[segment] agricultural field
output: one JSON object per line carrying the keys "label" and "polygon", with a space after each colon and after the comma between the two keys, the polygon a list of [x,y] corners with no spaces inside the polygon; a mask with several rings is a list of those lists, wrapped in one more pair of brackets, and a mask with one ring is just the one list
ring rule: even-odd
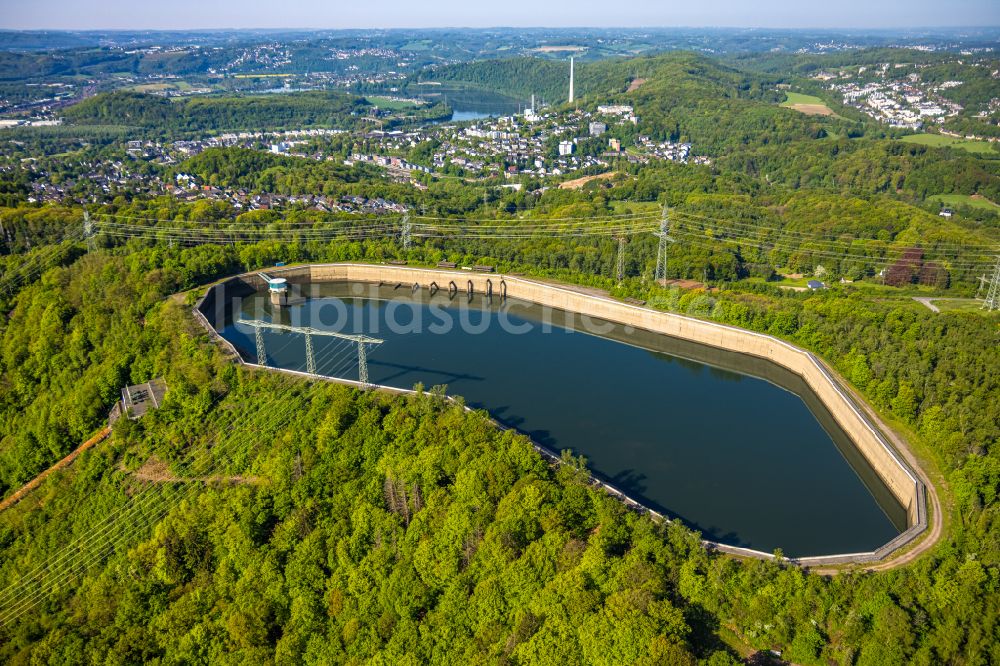
{"label": "agricultural field", "polygon": [[186,81],[174,81],[170,82],[163,82],[140,84],[125,89],[141,93],[154,93],[168,91],[186,91],[192,88],[191,84]]}
{"label": "agricultural field", "polygon": [[947,206],[967,206],[975,208],[1000,212],[1000,205],[981,195],[940,194],[927,197],[932,200],[939,201]]}
{"label": "agricultural field", "polygon": [[836,116],[833,110],[828,107],[823,100],[814,96],[791,92],[786,92],[786,99],[780,106],[792,109],[808,115]]}
{"label": "agricultural field", "polygon": [[400,47],[400,51],[409,51],[418,52],[427,51],[432,48],[433,42],[428,39],[423,39],[421,40],[414,40],[407,43]]}
{"label": "agricultural field", "polygon": [[901,137],[901,141],[934,147],[948,147],[959,148],[974,153],[985,155],[997,155],[997,149],[990,142],[965,139],[936,134],[923,133]]}
{"label": "agricultural field", "polygon": [[398,99],[384,96],[370,96],[365,98],[372,104],[382,109],[397,110],[419,106],[414,101]]}

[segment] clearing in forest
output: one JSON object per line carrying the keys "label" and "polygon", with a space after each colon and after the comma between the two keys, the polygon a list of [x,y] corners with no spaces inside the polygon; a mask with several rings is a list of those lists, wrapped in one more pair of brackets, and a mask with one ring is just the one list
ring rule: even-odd
{"label": "clearing in forest", "polygon": [[786,92],[786,99],[780,106],[795,110],[808,115],[835,116],[836,114],[819,98],[814,96],[791,92]]}
{"label": "clearing in forest", "polygon": [[976,194],[972,195],[952,194],[938,194],[927,198],[938,201],[947,206],[968,206],[988,210],[996,211],[1000,210],[1000,205],[982,195]]}
{"label": "clearing in forest", "polygon": [[609,179],[618,174],[613,171],[595,175],[590,175],[563,182],[559,184],[559,189],[579,189],[589,182],[600,179]]}
{"label": "clearing in forest", "polygon": [[968,139],[948,136],[940,134],[923,133],[910,135],[899,138],[901,141],[934,147],[946,147],[959,148],[969,152],[990,155],[996,154],[994,146],[991,142]]}
{"label": "clearing in forest", "polygon": [[178,483],[193,482],[247,484],[259,484],[263,482],[260,478],[251,476],[226,476],[222,475],[181,477],[172,473],[167,463],[153,455],[145,463],[133,472],[136,479],[154,483]]}
{"label": "clearing in forest", "polygon": [[632,92],[636,90],[647,81],[647,79],[641,78],[634,78],[630,83],[627,92]]}

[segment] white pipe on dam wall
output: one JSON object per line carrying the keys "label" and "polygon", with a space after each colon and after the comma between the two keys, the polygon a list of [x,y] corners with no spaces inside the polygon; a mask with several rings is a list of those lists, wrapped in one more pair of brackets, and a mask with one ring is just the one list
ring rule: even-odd
{"label": "white pipe on dam wall", "polygon": [[[350,282],[429,285],[433,282],[446,285],[451,281],[464,285],[470,283],[476,292],[498,294],[501,281],[509,297],[637,328],[718,348],[767,359],[800,376],[822,402],[868,463],[907,512],[909,528],[883,547],[873,552],[802,558],[794,561],[809,565],[867,562],[883,559],[893,551],[912,541],[926,526],[925,490],[921,482],[874,424],[863,414],[839,380],[812,353],[772,336],[682,315],[655,310],[522,277],[402,266],[338,263],[267,269],[269,273],[310,282]],[[225,294],[213,293],[216,288],[238,279],[256,284],[254,273],[234,277],[212,287],[195,308],[199,320],[215,333],[202,311],[203,304],[220,313]],[[712,543],[714,548],[739,555],[770,557],[767,553]],[[625,497],[619,490],[603,484],[618,495]]]}

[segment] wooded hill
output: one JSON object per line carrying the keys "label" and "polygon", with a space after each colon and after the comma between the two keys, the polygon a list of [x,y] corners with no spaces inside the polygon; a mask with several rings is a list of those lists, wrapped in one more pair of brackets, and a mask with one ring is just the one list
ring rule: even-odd
{"label": "wooded hill", "polygon": [[[766,77],[742,72],[704,56],[683,52],[676,52],[658,56],[577,63],[575,85],[578,106],[593,110],[599,102],[632,104],[639,118],[638,132],[663,140],[692,141],[700,154],[718,155],[730,149],[747,144],[785,143],[791,141],[825,136],[828,128],[837,128],[837,133],[862,132],[855,123],[833,119],[819,120],[776,107],[783,96],[771,87]],[[534,93],[557,106],[563,106],[568,92],[568,64],[533,58],[516,58],[505,60],[481,61],[441,68],[422,74],[421,78],[465,84],[499,92],[513,92],[523,98]],[[645,80],[638,88],[628,92],[631,81]]]}
{"label": "wooded hill", "polygon": [[337,126],[348,121],[352,112],[363,111],[367,104],[363,99],[344,94],[332,93],[303,93],[291,97],[278,95],[246,97],[202,97],[173,101],[160,96],[127,92],[114,92],[93,97],[67,109],[65,115],[68,122],[86,125],[124,125],[152,130],[202,130],[251,129],[311,126]]}
{"label": "wooded hill", "polygon": [[[333,386],[309,391],[301,382],[239,371],[212,346],[179,299],[163,297],[243,264],[256,268],[279,260],[383,258],[388,247],[373,243],[175,248],[134,240],[129,246],[90,253],[21,292],[0,340],[5,401],[2,466],[12,472],[34,451],[57,457],[79,432],[98,426],[118,384],[165,375],[170,388],[163,406],[139,422],[120,420],[112,437],[0,518],[0,586],[15,602],[0,635],[0,658],[7,663],[177,662],[238,663],[492,661],[511,663],[735,663],[732,646],[781,649],[787,659],[809,664],[990,663],[996,659],[1000,590],[998,529],[997,332],[976,314],[933,314],[854,298],[848,293],[793,295],[762,287],[709,293],[665,291],[633,279],[617,294],[647,297],[654,306],[782,335],[823,353],[884,411],[911,429],[920,450],[947,476],[950,526],[944,544],[902,571],[826,578],[777,563],[745,561],[710,553],[680,524],[665,529],[583,482],[578,460],[554,470],[521,437],[496,430],[487,420],[431,395],[405,399]],[[113,541],[88,542],[89,567],[74,559],[50,566],[68,542],[100,531]],[[460,258],[418,243],[410,259]],[[154,481],[137,475],[153,459],[167,464]],[[13,588],[40,566],[45,585]],[[108,527],[104,521],[131,507],[138,511]],[[192,478],[216,477],[207,487]]]}
{"label": "wooded hill", "polygon": [[[343,129],[361,125],[358,116],[367,114],[372,107],[364,98],[342,93],[324,92],[306,92],[286,95],[216,96],[195,97],[174,101],[159,96],[121,91],[98,95],[66,109],[65,117],[68,122],[79,125],[123,125],[156,133],[197,132],[236,130],[300,129],[312,127]],[[451,111],[441,104],[412,110],[409,114],[413,119],[447,117]]]}

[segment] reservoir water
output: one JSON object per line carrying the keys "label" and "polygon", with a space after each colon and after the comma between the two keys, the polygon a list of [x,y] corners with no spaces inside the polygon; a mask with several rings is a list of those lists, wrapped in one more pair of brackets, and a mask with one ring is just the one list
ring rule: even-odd
{"label": "reservoir water", "polygon": [[[445,289],[432,296],[425,290],[332,283],[311,286],[313,298],[279,310],[251,292],[229,304],[222,333],[248,361],[256,361],[253,328],[233,323],[235,319],[256,319],[376,337],[385,341],[368,352],[370,382],[402,388],[445,384],[449,394],[463,396],[470,406],[486,409],[500,422],[530,436],[537,443],[555,452],[568,448],[587,458],[590,469],[641,503],[696,528],[712,541],[799,556],[871,551],[892,539],[906,527],[906,514],[798,376],[762,360],[557,311],[513,299],[455,296],[452,300]],[[318,372],[356,380],[356,348],[340,339],[313,336]],[[263,331],[269,364],[287,369],[306,370],[305,339],[298,333]]]}
{"label": "reservoir water", "polygon": [[476,120],[492,117],[515,114],[530,104],[516,98],[455,84],[444,84],[432,86],[421,86],[418,96],[431,102],[446,102],[453,110],[452,121]]}

